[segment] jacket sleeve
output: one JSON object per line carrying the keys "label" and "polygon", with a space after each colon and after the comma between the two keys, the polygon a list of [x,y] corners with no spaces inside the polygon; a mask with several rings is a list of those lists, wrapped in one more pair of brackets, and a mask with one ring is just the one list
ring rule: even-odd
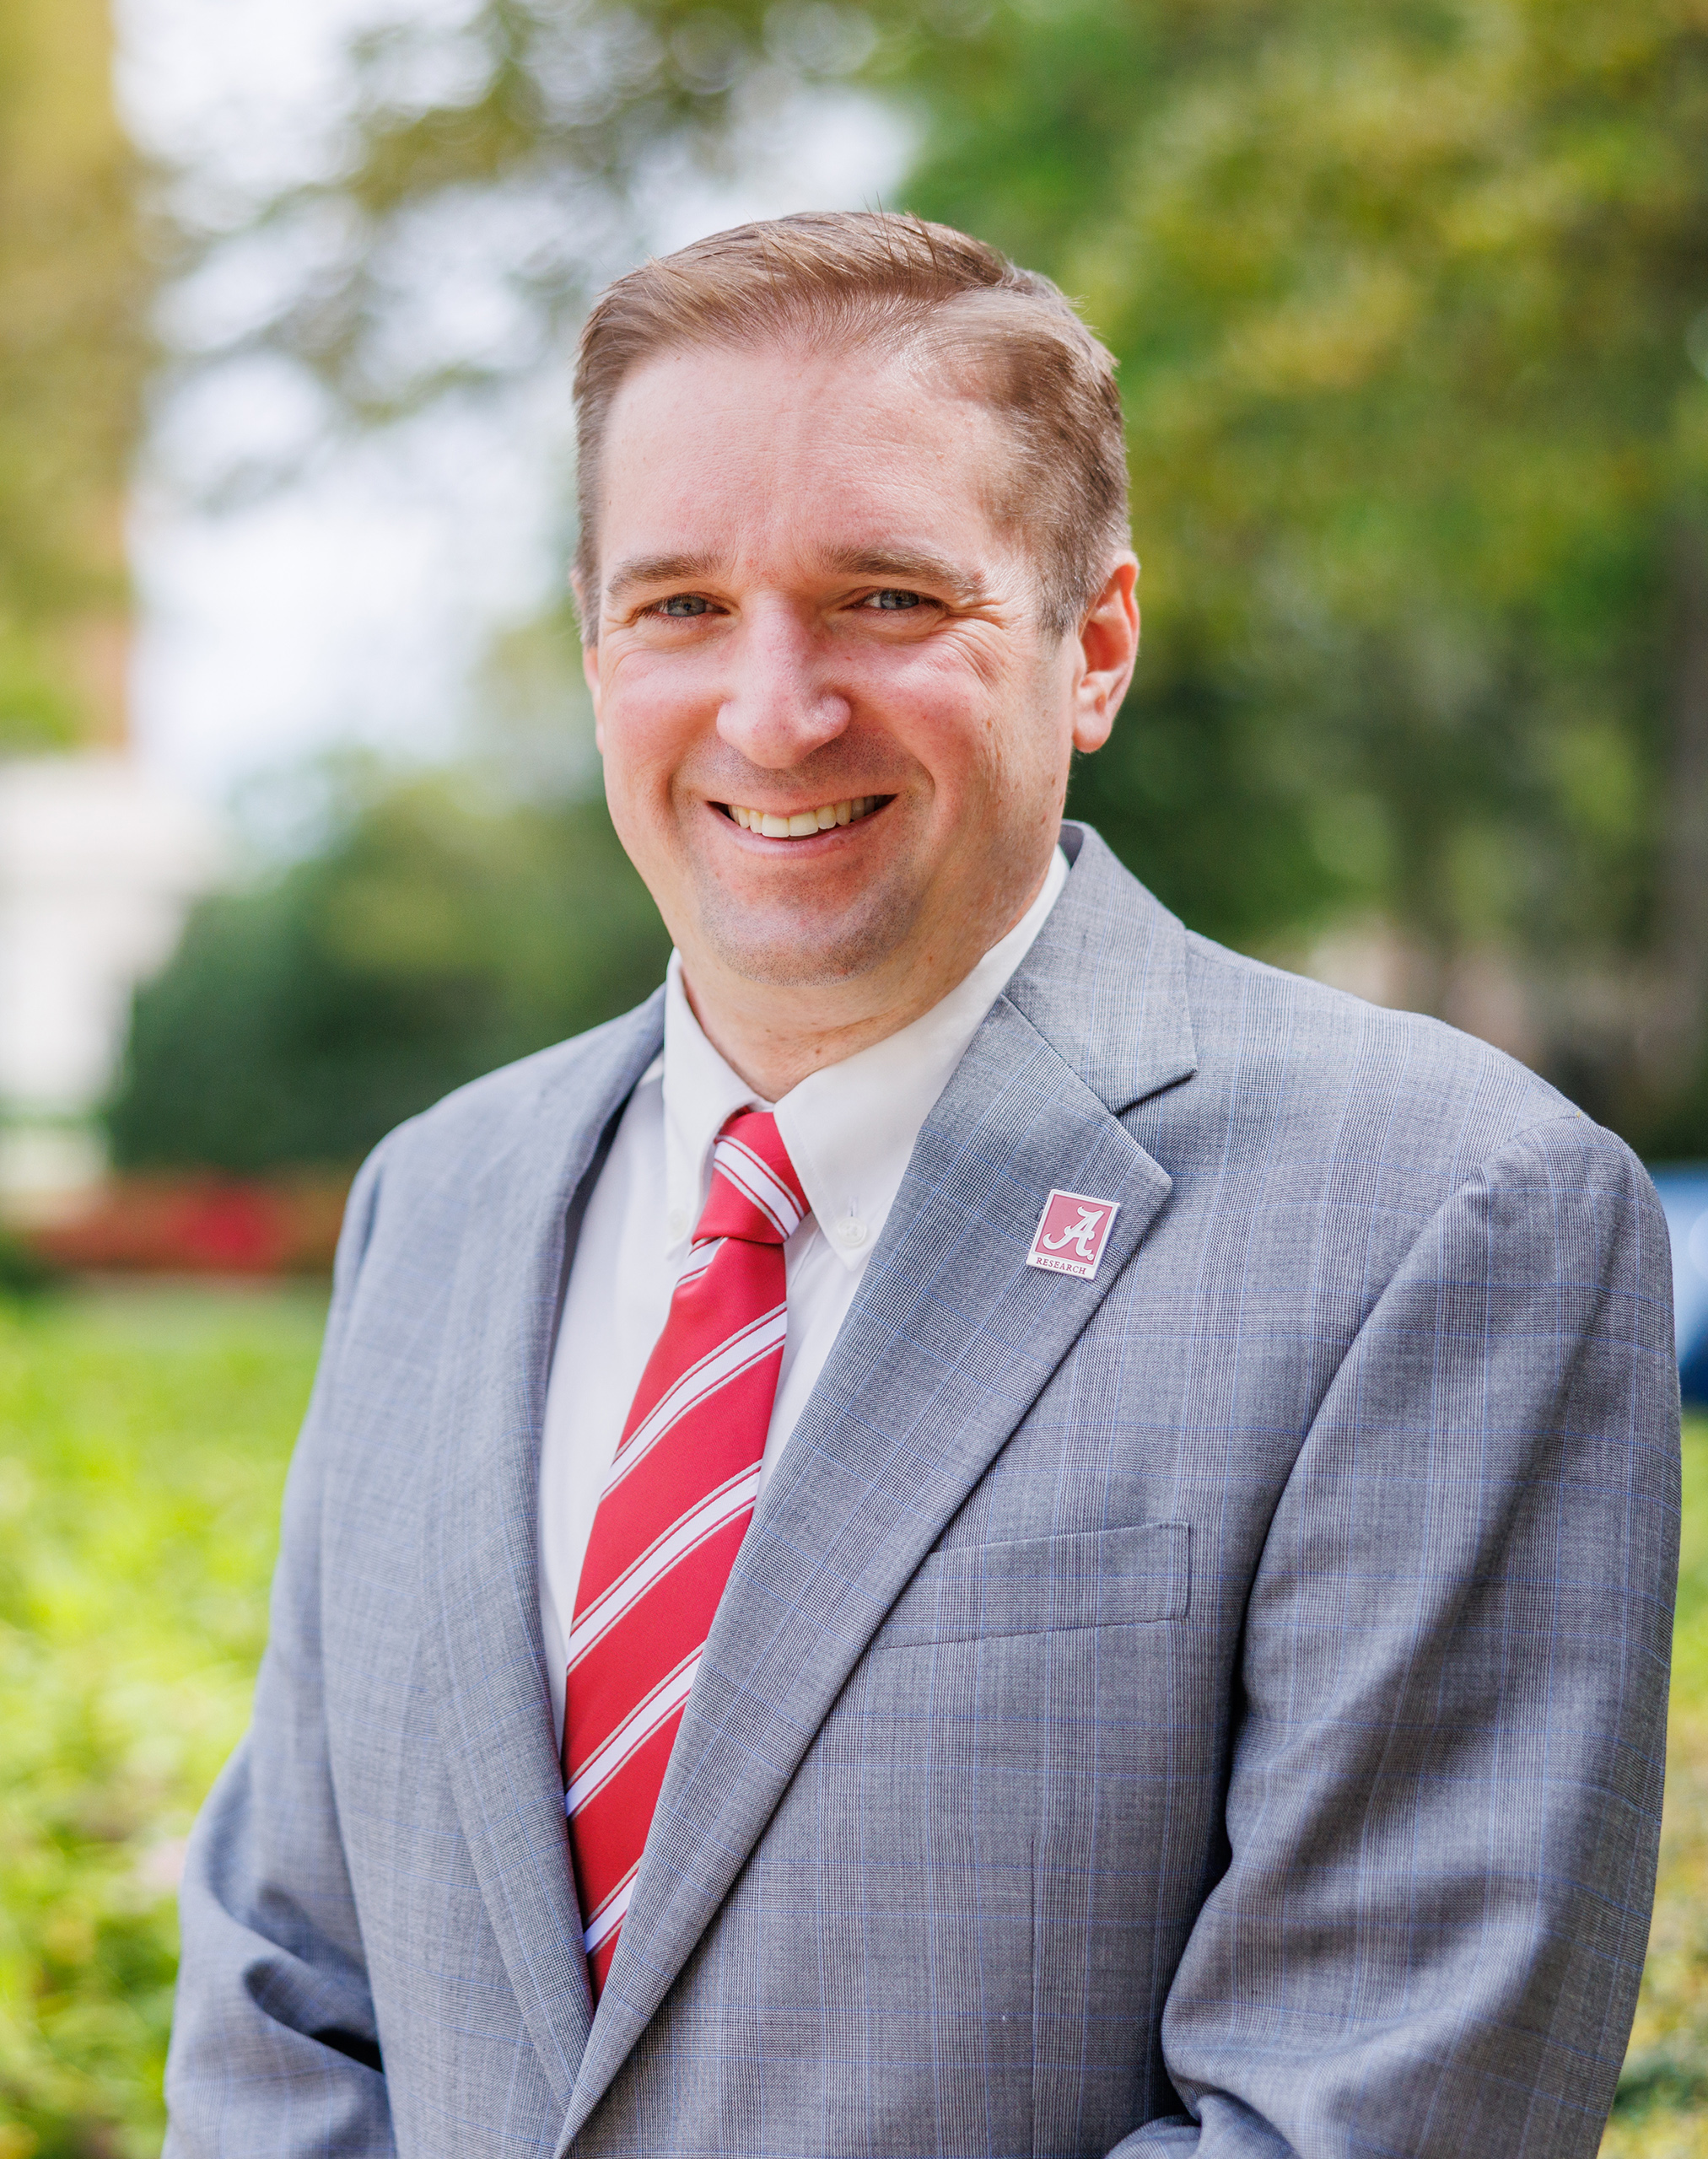
{"label": "jacket sleeve", "polygon": [[182,1951],[166,2086],[170,2123],[163,2159],[389,2159],[395,2148],[374,2016],[329,1770],[320,1656],[320,1411],[337,1384],[339,1349],[377,1199],[380,1154],[375,1153],[353,1187],[339,1246],[326,1338],[313,1398],[288,1479],[268,1644],[257,1684],[252,1727],[216,1783],[190,1839],[180,1900]]}
{"label": "jacket sleeve", "polygon": [[1648,1930],[1656,1866],[1678,1519],[1678,1410],[1667,1230],[1651,1185],[1620,1142],[1567,1113],[1526,1131],[1455,1191],[1380,1295],[1327,1389],[1278,1505],[1249,1600],[1226,1811],[1230,1859],[1188,1941],[1163,2017],[1164,2059],[1186,2113],[1141,2128],[1117,2148],[1121,2158],[1274,2159],[1328,2153],[1386,2159],[1587,2159],[1597,2151],[1628,2038]]}

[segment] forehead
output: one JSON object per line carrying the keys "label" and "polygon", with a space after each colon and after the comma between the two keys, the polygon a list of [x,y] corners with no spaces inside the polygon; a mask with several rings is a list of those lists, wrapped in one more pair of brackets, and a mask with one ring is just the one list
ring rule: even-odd
{"label": "forehead", "polygon": [[766,345],[758,347],[694,347],[656,357],[634,370],[612,400],[601,454],[599,550],[605,562],[633,553],[716,551],[741,558],[844,555],[909,539],[966,555],[1010,552],[990,511],[1012,451],[998,417],[983,401],[925,380],[907,358],[861,348],[843,353]]}

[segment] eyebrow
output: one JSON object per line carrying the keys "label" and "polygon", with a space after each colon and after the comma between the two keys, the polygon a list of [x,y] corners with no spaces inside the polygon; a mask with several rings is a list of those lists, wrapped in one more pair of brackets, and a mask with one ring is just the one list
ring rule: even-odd
{"label": "eyebrow", "polygon": [[919,584],[938,590],[962,606],[983,600],[988,595],[983,579],[948,558],[927,550],[859,550],[838,551],[829,557],[829,567],[842,573],[876,579],[906,588]]}
{"label": "eyebrow", "polygon": [[617,565],[606,583],[606,600],[614,600],[637,587],[660,584],[692,584],[715,579],[727,571],[729,564],[727,557],[678,553],[635,557]]}
{"label": "eyebrow", "polygon": [[[977,604],[987,596],[987,587],[978,575],[929,550],[859,549],[835,550],[826,560],[826,567],[837,573],[881,580],[906,588],[919,584],[940,591],[958,605]],[[714,581],[729,572],[728,557],[682,552],[634,557],[616,566],[606,584],[606,601],[612,604],[637,588]]]}

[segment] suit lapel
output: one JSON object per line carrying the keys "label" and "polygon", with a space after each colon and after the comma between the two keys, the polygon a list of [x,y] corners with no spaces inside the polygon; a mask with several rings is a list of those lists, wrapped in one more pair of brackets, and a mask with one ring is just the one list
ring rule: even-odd
{"label": "suit lapel", "polygon": [[[762,1832],[789,1779],[873,1632],[1089,1321],[1168,1194],[1171,1182],[1112,1111],[1190,1074],[1193,1058],[1177,970],[1180,929],[1087,833],[1075,874],[1009,993],[999,999],[924,1128],[859,1295],[760,1506],[720,1604],[671,1758],[615,1960],[582,2060],[558,2151],[566,2151],[680,1972]],[[1118,965],[1105,915],[1127,914],[1124,976],[1130,998],[1136,962],[1155,991],[1151,1020],[1124,1060],[1098,1042],[1092,1087],[1026,1015],[1028,1002],[1054,1010],[1069,965],[1091,994]],[[1094,1282],[1043,1272],[1024,1263],[1047,1193],[1056,1187],[1120,1203]]]}
{"label": "suit lapel", "polygon": [[1193,1074],[1198,1065],[1187,990],[1187,934],[1178,919],[1157,903],[1090,828],[1065,825],[1061,841],[1075,867],[1065,887],[1005,994],[1114,1115]]}
{"label": "suit lapel", "polygon": [[471,1198],[451,1306],[459,1323],[444,1346],[427,1446],[433,1489],[425,1548],[423,1663],[454,1795],[489,1920],[543,2070],[561,2102],[568,2103],[592,2011],[570,1871],[539,1619],[536,1531],[538,1461],[545,1389],[564,1266],[567,1224],[577,1214],[601,1139],[662,1039],[660,998],[591,1041],[513,1113],[510,1128]]}

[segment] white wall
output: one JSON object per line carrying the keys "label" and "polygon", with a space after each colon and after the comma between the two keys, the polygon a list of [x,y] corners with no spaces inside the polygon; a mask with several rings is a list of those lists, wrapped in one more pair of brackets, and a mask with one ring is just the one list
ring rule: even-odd
{"label": "white wall", "polygon": [[12,1128],[0,1186],[39,1186],[85,1173],[91,1155],[74,1128],[94,1112],[112,1082],[122,1050],[132,988],[170,957],[192,900],[218,883],[228,868],[227,841],[207,808],[119,755],[94,754],[0,762],[0,1122]]}

